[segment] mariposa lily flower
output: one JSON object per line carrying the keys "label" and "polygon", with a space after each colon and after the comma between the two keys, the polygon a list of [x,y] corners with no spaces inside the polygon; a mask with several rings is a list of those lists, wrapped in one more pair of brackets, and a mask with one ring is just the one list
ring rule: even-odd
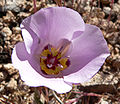
{"label": "mariposa lily flower", "polygon": [[78,83],[82,83],[86,81],[92,77],[98,72],[105,60],[109,55],[109,51],[107,45],[107,44],[99,28],[95,26],[87,24],[85,24],[82,18],[79,14],[79,13],[71,9],[64,7],[52,7],[50,8],[45,8],[40,10],[34,14],[30,16],[24,20],[23,21],[21,25],[22,34],[24,41],[25,42],[20,42],[16,44],[12,54],[12,62],[14,66],[14,67],[18,69],[21,76],[21,79],[28,85],[34,87],[45,86],[59,93],[64,93],[69,91],[72,89],[72,85]]}

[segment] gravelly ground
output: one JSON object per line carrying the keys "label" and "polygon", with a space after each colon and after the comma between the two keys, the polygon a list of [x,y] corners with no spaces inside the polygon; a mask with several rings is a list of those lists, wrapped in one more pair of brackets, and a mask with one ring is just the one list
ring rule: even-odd
{"label": "gravelly ground", "polygon": [[[87,104],[89,101],[89,104],[94,104],[99,102],[99,104],[120,104],[120,0],[114,0],[114,4],[111,5],[111,4],[110,0],[93,0],[95,2],[91,2],[92,0],[76,0],[72,6],[71,0],[66,0],[66,1],[65,5],[70,8],[72,8],[79,12],[82,16],[85,22],[89,24],[93,24],[99,27],[102,31],[104,36],[107,41],[109,49],[111,54],[106,60],[106,61],[100,70],[89,82],[81,84],[73,89],[85,92],[89,94],[91,92],[95,94],[99,94],[103,97],[102,98],[93,96],[82,96],[77,104]],[[32,14],[33,14],[33,7],[32,0],[7,0],[5,3],[5,0],[1,0],[0,3],[0,104],[31,104],[33,103],[34,93],[34,89],[29,87],[24,84],[20,78],[18,70],[17,70],[12,66],[11,61],[11,56],[12,50],[15,44],[20,41],[23,41],[21,34],[21,31],[19,26],[22,20]],[[45,7],[56,6],[55,2],[51,0],[37,0],[37,9],[43,8]],[[50,91],[50,104],[56,104],[55,100]],[[70,98],[72,99],[73,98],[78,97],[78,94],[71,94]],[[59,95],[60,98],[65,97],[65,95]],[[45,102],[43,97],[40,98]],[[112,5],[112,10],[111,8]]]}

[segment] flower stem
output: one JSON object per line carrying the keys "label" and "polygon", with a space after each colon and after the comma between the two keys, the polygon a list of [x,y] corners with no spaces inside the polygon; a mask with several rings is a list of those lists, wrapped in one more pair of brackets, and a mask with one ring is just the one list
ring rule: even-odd
{"label": "flower stem", "polygon": [[36,87],[35,89],[34,102],[36,104],[41,104],[40,97],[40,93]]}
{"label": "flower stem", "polygon": [[37,10],[36,5],[36,0],[33,0],[34,10],[34,14]]}
{"label": "flower stem", "polygon": [[64,0],[64,6],[66,6],[66,1]]}
{"label": "flower stem", "polygon": [[110,9],[111,7],[110,13],[108,19],[108,23],[110,21],[112,12],[114,1],[115,0],[112,0],[111,2]]}
{"label": "flower stem", "polygon": [[45,88],[46,96],[46,100],[48,104],[49,101],[49,97],[48,88],[47,87],[43,87]]}
{"label": "flower stem", "polygon": [[52,92],[57,101],[61,104],[64,104],[59,98],[53,90],[52,91]]}
{"label": "flower stem", "polygon": [[72,0],[72,5],[74,5],[74,0]]}
{"label": "flower stem", "polygon": [[112,12],[114,1],[115,0],[112,0],[111,3],[110,7],[111,7],[110,13],[107,20],[108,22],[108,27],[106,31],[108,32],[109,28],[110,19],[111,19]]}

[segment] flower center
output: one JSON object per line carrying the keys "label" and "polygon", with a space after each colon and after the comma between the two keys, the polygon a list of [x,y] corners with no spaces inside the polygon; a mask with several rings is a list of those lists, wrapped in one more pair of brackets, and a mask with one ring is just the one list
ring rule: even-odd
{"label": "flower center", "polygon": [[66,50],[64,49],[60,49],[64,47],[64,46],[57,48],[57,49],[52,46],[53,45],[48,44],[48,45],[44,47],[43,51],[41,52],[40,59],[40,65],[42,72],[48,75],[54,75],[59,74],[59,72],[65,69],[70,65],[70,61],[68,57],[63,57],[63,50]]}

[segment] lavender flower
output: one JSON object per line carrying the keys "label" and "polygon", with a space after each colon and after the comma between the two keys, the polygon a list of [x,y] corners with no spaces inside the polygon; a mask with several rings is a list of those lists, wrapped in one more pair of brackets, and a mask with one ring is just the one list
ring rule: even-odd
{"label": "lavender flower", "polygon": [[24,20],[23,21],[21,25],[23,40],[24,38],[24,42],[21,42],[17,43],[13,51],[12,56],[12,62],[15,68],[19,70],[22,80],[28,85],[34,87],[45,86],[59,93],[64,93],[70,91],[72,88],[72,84],[75,83],[82,83],[88,80],[89,79],[98,72],[105,60],[109,55],[109,51],[107,45],[107,44],[99,28],[95,26],[86,24],[84,22],[80,15],[75,11],[71,9],[63,7],[50,7],[52,8],[48,8],[42,9]]}

